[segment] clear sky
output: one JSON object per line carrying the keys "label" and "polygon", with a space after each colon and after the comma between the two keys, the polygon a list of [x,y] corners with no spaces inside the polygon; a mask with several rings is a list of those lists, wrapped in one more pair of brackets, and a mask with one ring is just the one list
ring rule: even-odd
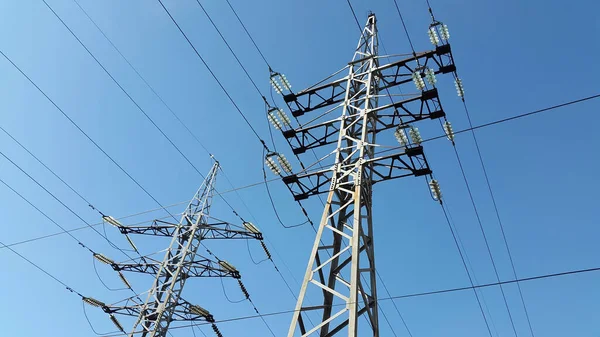
{"label": "clear sky", "polygon": [[[600,266],[598,207],[599,101],[591,101],[482,129],[477,134],[519,278]],[[449,25],[453,51],[475,125],[591,95],[598,94],[600,22],[596,0],[431,1],[437,18]],[[203,179],[178,153],[96,63],[41,0],[0,1],[0,49],[117,162],[165,206],[191,199]],[[233,187],[262,181],[262,147],[157,1],[77,0],[146,80],[220,162]],[[102,212],[118,217],[157,208],[157,204],[112,163],[4,58],[0,58],[0,125]],[[391,296],[469,285],[439,204],[432,202],[423,179],[406,178],[375,187],[374,201],[377,266]],[[295,90],[307,87],[344,66],[352,57],[359,33],[346,1],[251,1],[230,0],[274,69],[287,75]],[[1,310],[2,336],[95,336],[84,316],[81,299],[5,248],[0,249],[2,302]],[[600,333],[600,273],[592,273],[521,283],[535,337],[596,336]],[[47,0],[49,4],[122,86],[203,174],[210,169],[211,159],[132,70],[72,0]],[[269,139],[263,102],[194,0],[165,0],[165,4],[263,139]],[[263,229],[276,263],[294,292],[298,291],[315,234],[308,226],[284,230],[274,216],[264,186],[259,185],[225,196],[238,212]],[[426,155],[439,181],[478,284],[497,281],[450,143],[442,140],[425,144]],[[395,304],[414,336],[485,336],[487,332],[472,291],[397,300]],[[108,291],[96,275],[91,254],[65,234],[12,247],[82,294],[110,303],[131,295],[126,291]],[[236,265],[258,309],[265,314],[293,309],[296,301],[270,263],[253,264],[245,242],[208,242],[212,252]],[[457,144],[502,281],[514,278],[470,133],[457,135]],[[55,225],[6,187],[0,184],[1,242],[8,244],[61,231]],[[268,69],[225,1],[201,1],[263,93],[269,93]],[[0,150],[88,223],[100,222],[100,216],[5,134],[0,132]],[[86,224],[67,210],[8,161],[0,157],[0,178],[67,230]],[[361,26],[371,10],[377,15],[381,42],[390,54],[411,52],[392,0],[352,0]],[[189,280],[184,293],[187,299],[209,309],[219,320],[256,314],[248,302],[228,303],[218,279]],[[432,49],[426,33],[430,20],[425,1],[398,1],[417,51]],[[494,336],[514,336],[498,287],[480,291]],[[439,81],[443,105],[456,131],[469,126],[450,77]],[[278,210],[287,226],[304,221],[301,212],[281,181],[270,184]],[[269,336],[269,332],[259,318],[218,324],[225,336]],[[531,336],[515,284],[504,287],[518,336]],[[72,233],[93,250],[122,261],[127,258],[88,228]],[[380,302],[392,328],[380,317],[381,336],[409,336],[390,300]],[[97,333],[116,330],[102,310],[87,307],[88,317]],[[291,315],[283,314],[265,318],[277,336],[286,335]],[[140,251],[150,253],[168,246],[168,240],[135,238]],[[97,264],[97,272],[109,288],[122,288],[119,278],[106,266]],[[223,201],[216,199],[212,215],[231,221],[238,221]],[[231,301],[242,298],[234,280],[226,279],[222,285]],[[159,210],[123,220],[129,224],[166,216]],[[130,276],[136,291],[149,289],[152,278]],[[436,122],[425,121],[424,138],[441,134]],[[306,204],[312,220],[319,220],[322,207],[312,200]],[[108,237],[123,248],[128,244],[114,228],[106,228]],[[289,158],[293,157],[282,135],[275,133],[275,144]],[[254,259],[264,256],[257,242],[248,242]],[[232,188],[222,174],[217,180],[219,191]],[[173,336],[192,336],[189,328],[174,330]],[[184,204],[169,210],[181,213]],[[380,285],[380,297],[389,297]],[[123,319],[127,331],[133,322]]]}

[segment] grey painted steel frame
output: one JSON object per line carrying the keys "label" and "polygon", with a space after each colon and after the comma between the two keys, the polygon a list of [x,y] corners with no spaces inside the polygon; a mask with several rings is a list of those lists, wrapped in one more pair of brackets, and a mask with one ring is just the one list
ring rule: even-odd
{"label": "grey painted steel frame", "polygon": [[[318,331],[321,337],[332,336],[346,328],[349,337],[356,337],[359,316],[365,315],[372,329],[372,336],[379,337],[372,213],[372,171],[375,139],[377,123],[372,110],[378,106],[378,91],[380,78],[373,73],[378,66],[377,61],[378,48],[375,16],[371,14],[365,27],[351,63],[344,102],[332,179],[329,193],[289,330],[288,337],[293,337],[299,329],[301,336],[308,336]],[[305,301],[308,288],[321,289],[323,293],[323,306],[305,306]],[[322,319],[314,326],[307,327],[302,315],[314,310],[322,311]],[[323,244],[323,236],[327,230],[333,237],[333,243],[329,245]],[[321,259],[321,251],[326,251],[330,254],[326,260]],[[341,302],[345,304],[338,310],[337,304]],[[362,274],[368,274],[365,280]]]}

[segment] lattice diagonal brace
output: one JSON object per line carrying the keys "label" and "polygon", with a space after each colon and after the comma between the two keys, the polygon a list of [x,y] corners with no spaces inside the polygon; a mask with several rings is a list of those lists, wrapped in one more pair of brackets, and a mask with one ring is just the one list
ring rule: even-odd
{"label": "lattice diagonal brace", "polygon": [[[374,71],[377,67],[378,46],[375,15],[371,14],[363,31],[349,71],[337,144],[336,157],[327,200],[310,258],[289,331],[288,337],[296,336],[298,331],[305,337],[316,332],[322,337],[335,335],[346,330],[349,337],[356,336],[359,317],[365,315],[372,330],[372,336],[379,336],[378,319],[375,264],[372,230],[372,171],[374,152],[376,129],[376,121],[370,111],[378,106],[379,78]],[[323,304],[318,306],[307,306],[306,294],[310,287],[323,293]],[[319,312],[323,317],[313,326],[308,326],[305,315],[313,311]],[[323,243],[327,231],[333,238],[333,242]]]}
{"label": "lattice diagonal brace", "polygon": [[182,215],[180,222],[174,231],[170,245],[160,266],[153,285],[148,294],[138,318],[130,334],[131,337],[135,335],[138,325],[141,327],[141,336],[160,337],[166,336],[169,325],[174,315],[183,304],[180,297],[192,265],[204,234],[214,193],[214,187],[219,163],[215,162],[198,191]]}

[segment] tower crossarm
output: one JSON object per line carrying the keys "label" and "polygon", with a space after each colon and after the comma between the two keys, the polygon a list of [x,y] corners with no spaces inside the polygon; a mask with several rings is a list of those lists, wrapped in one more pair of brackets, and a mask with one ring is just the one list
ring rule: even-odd
{"label": "tower crossarm", "polygon": [[[264,239],[262,233],[254,233],[247,230],[240,226],[220,220],[209,219],[206,224],[202,224],[198,225],[198,229],[201,233],[203,239],[248,239],[250,238],[260,240]],[[161,220],[154,220],[151,225],[145,226],[120,226],[119,229],[122,234],[136,234],[157,236],[172,237],[173,235],[178,229],[179,224],[172,223]]]}
{"label": "tower crossarm", "polygon": [[[446,116],[440,102],[437,88],[433,88],[421,92],[409,98],[399,101],[377,107],[369,110],[368,113],[372,115],[373,119],[377,124],[376,133],[411,124],[426,119],[436,119]],[[340,123],[340,118],[316,123],[295,129],[283,131],[283,135],[287,140],[295,155],[301,154],[309,150],[336,143],[338,140],[338,135]]]}
{"label": "tower crossarm", "polygon": [[[239,271],[223,268],[219,262],[201,256],[197,254],[194,259],[195,260],[185,262],[185,269],[187,272],[187,277],[230,277],[238,279],[241,277]],[[153,260],[146,257],[138,260],[138,263],[116,263],[112,265],[113,269],[117,271],[124,271],[142,273],[154,275],[159,271],[161,265],[160,261]]]}
{"label": "tower crossarm", "polygon": [[[214,322],[214,318],[212,314],[206,310],[196,305],[194,305],[182,298],[180,298],[175,309],[174,309],[171,321],[195,321]],[[102,307],[103,311],[109,314],[115,314],[125,316],[139,317],[144,312],[145,317],[152,318],[152,314],[149,309],[144,309],[144,304],[139,302],[140,301],[136,299],[137,295],[126,300],[126,304],[122,305],[107,305]]]}
{"label": "tower crossarm", "polygon": [[[449,43],[437,47],[436,49],[425,52],[417,53],[413,56],[385,64],[372,69],[373,75],[378,77],[382,82],[378,89],[381,91],[394,87],[401,84],[411,82],[413,73],[420,67],[425,67],[432,68],[436,74],[443,73],[450,73],[456,70]],[[346,84],[349,78],[346,77],[321,85],[308,88],[297,93],[292,93],[284,96],[284,99],[290,110],[293,116],[298,117],[314,110],[342,103],[346,95]]]}

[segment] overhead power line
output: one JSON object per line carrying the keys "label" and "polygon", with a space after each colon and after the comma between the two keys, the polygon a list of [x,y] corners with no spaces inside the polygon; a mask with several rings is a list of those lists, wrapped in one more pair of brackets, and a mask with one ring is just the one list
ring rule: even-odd
{"label": "overhead power line", "polygon": [[[456,134],[462,133],[487,127],[511,121],[549,111],[559,108],[595,99],[600,98],[600,94],[593,95],[548,107],[502,119],[482,124],[473,127],[460,130],[453,132]],[[118,218],[119,220],[137,216],[182,205],[189,202],[189,200],[184,201],[161,207],[125,216]],[[229,190],[227,190],[214,194],[225,194],[258,186],[265,184],[262,180],[257,182]],[[10,244],[8,246],[18,245],[51,237],[63,234],[63,232],[59,232]],[[423,143],[448,137],[444,134],[439,136],[434,137],[423,140]],[[68,230],[68,232],[78,231],[88,228],[88,226],[84,226]],[[280,178],[278,177],[267,180],[266,183],[268,183],[280,180]],[[401,147],[384,150],[386,152],[401,148]],[[102,222],[92,224],[92,226],[97,226],[102,224]],[[5,246],[0,246],[1,250]]]}
{"label": "overhead power line", "polygon": [[97,29],[113,48],[152,92],[167,109],[176,119],[182,127],[186,129],[186,130],[206,152],[210,154],[209,150],[206,147],[174,111],[158,93],[125,56],[120,50],[92,18],[84,8],[80,4],[77,0],[73,0],[89,20]]}
{"label": "overhead power line", "polygon": [[158,0],[160,4],[169,17],[183,36],[193,50],[197,56],[207,69],[211,75],[228,98],[238,112],[242,117],[246,123],[250,128],[256,137],[261,143],[262,146],[268,149],[266,144],[259,135],[256,130],[234,100],[227,90],[207,63],[204,59],[191,41],[179,25],[170,12],[166,7],[161,0]]}
{"label": "overhead power line", "polygon": [[69,291],[76,294],[82,298],[84,297],[83,295],[76,291],[71,287],[63,281],[35,263],[34,262],[10,247],[5,245],[4,243],[0,241],[0,245],[7,248],[12,252],[28,263],[30,264],[55,281],[63,286]]}
{"label": "overhead power line", "polygon": [[[502,285],[511,284],[519,282],[526,282],[545,279],[549,279],[566,276],[591,273],[600,271],[600,267],[594,267],[596,268],[579,269],[549,274],[545,274],[529,277],[498,282],[488,283],[479,285],[451,288],[437,290],[399,295],[382,298],[379,298],[378,301],[382,301],[397,300],[401,299],[422,297],[434,295],[445,294],[492,287]],[[286,310],[284,311],[278,311],[256,315],[252,315],[221,320],[220,320],[215,323],[222,323],[247,320],[262,317],[276,316],[293,313],[297,310]],[[121,334],[116,334],[112,335],[107,335],[103,337],[115,337],[123,335]],[[172,329],[190,328],[188,326],[172,327]],[[347,305],[346,303],[332,305],[332,307]],[[207,323],[194,324],[200,326],[204,325]]]}
{"label": "overhead power line", "polygon": [[231,4],[229,0],[226,0],[227,3],[246,33],[252,42],[258,52],[268,67],[271,68],[271,67],[269,63],[260,49],[252,36],[249,32],[245,25],[237,13],[237,12]]}
{"label": "overhead power line", "polygon": [[80,131],[83,135],[115,165],[148,196],[156,203],[163,208],[162,204],[155,198],[130,174],[117,162],[95,141],[59,106],[14,62],[2,51],[0,49],[0,54],[8,61],[49,101],[68,121]]}
{"label": "overhead power line", "polygon": [[201,172],[171,139],[156,123],[148,114],[116,79],[96,57],[89,49],[79,38],[73,31],[45,0],[42,0],[54,15],[94,60],[117,86],[127,97],[146,118],[162,135],[172,146],[192,167],[200,176],[204,176]]}
{"label": "overhead power line", "polygon": [[486,316],[484,312],[483,306],[475,287],[471,273],[469,272],[465,258],[467,254],[461,250],[457,237],[458,235],[454,229],[453,229],[446,210],[444,206],[440,200],[441,206],[446,220],[454,241],[456,247],[458,251],[464,268],[467,275],[472,289],[475,296],[482,316],[487,329],[489,335],[492,337],[492,334],[490,326]]}
{"label": "overhead power line", "polygon": [[253,79],[252,78],[234,51],[212,19],[204,7],[199,0],[196,1],[209,21],[229,50],[234,57],[241,68],[256,90],[260,96],[264,98],[264,96]]}

